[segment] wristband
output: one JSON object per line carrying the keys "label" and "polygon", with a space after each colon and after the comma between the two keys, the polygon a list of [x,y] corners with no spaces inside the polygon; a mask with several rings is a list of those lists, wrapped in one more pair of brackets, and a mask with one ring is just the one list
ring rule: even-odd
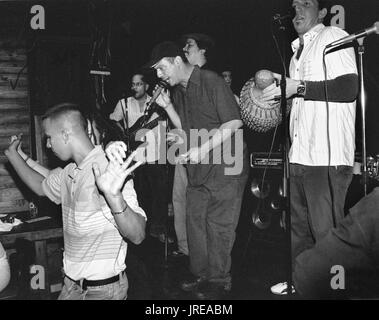
{"label": "wristband", "polygon": [[127,203],[125,207],[122,211],[116,212],[111,210],[111,213],[114,217],[114,215],[118,215],[122,214],[126,212],[128,208],[128,207]]}

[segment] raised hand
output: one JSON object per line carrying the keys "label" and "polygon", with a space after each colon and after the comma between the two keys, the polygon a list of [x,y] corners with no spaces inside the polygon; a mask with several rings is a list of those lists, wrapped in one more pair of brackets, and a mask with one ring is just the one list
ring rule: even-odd
{"label": "raised hand", "polygon": [[24,158],[28,157],[23,153],[23,152],[21,148],[22,144],[21,138],[22,140],[22,134],[20,134],[17,136],[15,135],[11,136],[9,145],[7,149],[5,151],[5,155],[7,156],[12,154],[13,153],[17,152]]}
{"label": "raised hand", "polygon": [[122,141],[114,141],[107,145],[105,152],[109,160],[112,161],[119,163],[121,166],[124,162],[123,158],[126,158],[127,147],[125,143]]}
{"label": "raised hand", "polygon": [[[162,89],[161,92],[156,100],[156,103],[160,106],[165,109],[171,104],[170,93],[168,89]],[[153,96],[156,90],[159,90],[159,88],[157,85],[153,93]]]}
{"label": "raised hand", "polygon": [[181,134],[174,132],[170,131],[172,132],[167,132],[166,138],[168,143],[171,145],[176,144],[183,144],[185,142],[183,138],[183,134]]}
{"label": "raised hand", "polygon": [[126,161],[121,164],[119,162],[112,160],[109,162],[104,172],[101,172],[99,168],[97,163],[93,163],[93,170],[95,178],[96,183],[100,191],[107,195],[114,197],[119,196],[126,179],[136,168],[142,164],[141,160],[137,162],[130,167],[129,167],[136,153],[134,151],[126,160]]}

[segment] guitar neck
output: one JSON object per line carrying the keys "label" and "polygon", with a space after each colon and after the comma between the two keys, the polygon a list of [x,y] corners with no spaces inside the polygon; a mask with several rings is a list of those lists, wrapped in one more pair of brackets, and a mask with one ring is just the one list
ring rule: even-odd
{"label": "guitar neck", "polygon": [[138,128],[137,128],[129,133],[129,136],[133,136],[139,131],[137,130],[144,129],[149,129],[149,130],[153,128],[158,125],[158,122],[162,120],[164,120],[167,118],[163,115],[160,115],[155,119],[144,125]]}

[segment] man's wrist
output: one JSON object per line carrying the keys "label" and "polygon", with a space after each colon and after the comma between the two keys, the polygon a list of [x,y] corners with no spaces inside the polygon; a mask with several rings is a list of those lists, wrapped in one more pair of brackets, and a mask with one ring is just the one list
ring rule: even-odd
{"label": "man's wrist", "polygon": [[120,211],[111,210],[111,214],[114,216],[116,215],[120,215],[126,213],[129,207],[127,203],[125,201],[125,205],[124,208]]}
{"label": "man's wrist", "polygon": [[21,156],[17,151],[18,150],[12,149],[6,149],[5,154],[6,155],[8,159],[15,159],[20,157],[24,160]]}
{"label": "man's wrist", "polygon": [[306,82],[302,80],[300,80],[298,85],[297,88],[297,96],[301,97],[305,97],[306,91]]}
{"label": "man's wrist", "polygon": [[121,193],[116,195],[107,193],[104,193],[104,197],[105,197],[111,209],[116,211],[120,211],[123,209],[125,201]]}
{"label": "man's wrist", "polygon": [[165,109],[173,108],[173,105],[171,101],[169,103],[168,102],[164,108]]}

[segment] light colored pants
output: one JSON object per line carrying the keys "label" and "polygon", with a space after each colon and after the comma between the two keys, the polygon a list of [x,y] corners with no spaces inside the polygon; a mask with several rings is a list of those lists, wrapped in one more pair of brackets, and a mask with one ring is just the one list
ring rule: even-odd
{"label": "light colored pants", "polygon": [[0,257],[0,292],[4,289],[6,288],[9,283],[10,279],[10,269],[8,261],[6,255],[2,256],[4,257]]}
{"label": "light colored pants", "polygon": [[92,287],[87,287],[85,290],[79,285],[67,277],[64,278],[64,285],[60,294],[57,300],[126,300],[127,296],[128,286],[128,281],[125,271],[121,276],[119,281],[109,284],[101,286]]}
{"label": "light colored pants", "polygon": [[188,255],[188,248],[186,226],[186,196],[188,180],[187,175],[186,168],[181,164],[176,164],[175,168],[172,198],[174,214],[174,225],[178,243],[178,251]]}

